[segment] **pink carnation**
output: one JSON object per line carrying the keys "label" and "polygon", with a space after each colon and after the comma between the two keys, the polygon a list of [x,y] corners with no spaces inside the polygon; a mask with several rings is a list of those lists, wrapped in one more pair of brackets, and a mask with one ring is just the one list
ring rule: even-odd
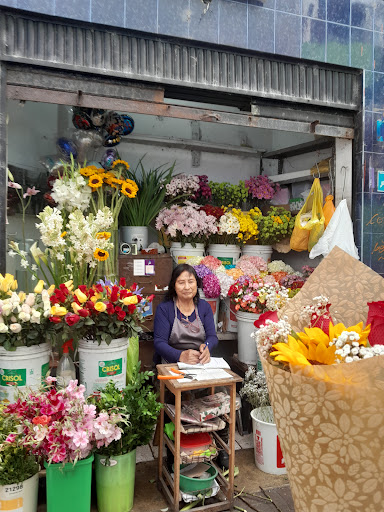
{"label": "pink carnation", "polygon": [[203,258],[200,263],[202,265],[204,265],[210,269],[214,271],[215,270],[219,267],[221,266],[222,262],[217,258],[213,256],[210,255]]}

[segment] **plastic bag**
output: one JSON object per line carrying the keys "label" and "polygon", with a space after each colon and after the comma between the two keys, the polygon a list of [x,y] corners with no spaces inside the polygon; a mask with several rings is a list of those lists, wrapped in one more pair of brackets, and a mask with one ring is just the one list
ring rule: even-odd
{"label": "plastic bag", "polygon": [[354,242],[353,227],[352,221],[348,209],[347,203],[344,198],[337,207],[322,237],[310,252],[309,257],[312,259],[320,255],[327,256],[332,249],[337,246],[354,258],[359,259],[358,252]]}
{"label": "plastic bag", "polygon": [[290,242],[291,249],[298,251],[311,250],[314,245],[318,242],[324,231],[324,217],[322,208],[323,200],[323,194],[319,179],[317,177],[313,183],[309,194],[304,205],[298,214],[295,221],[295,225]]}
{"label": "plastic bag", "polygon": [[325,203],[323,207],[323,211],[325,220],[325,228],[327,227],[336,209],[333,202],[334,197],[331,195],[327,195],[325,199]]}

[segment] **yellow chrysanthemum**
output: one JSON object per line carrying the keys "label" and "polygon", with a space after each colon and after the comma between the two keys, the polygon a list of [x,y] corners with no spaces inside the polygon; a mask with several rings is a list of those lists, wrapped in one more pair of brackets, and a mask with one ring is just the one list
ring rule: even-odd
{"label": "yellow chrysanthemum", "polygon": [[99,261],[104,261],[108,259],[109,255],[108,251],[98,248],[94,251],[93,256]]}
{"label": "yellow chrysanthemum", "polygon": [[126,161],[120,160],[115,160],[112,165],[112,168],[114,168],[118,166],[120,167],[123,166],[127,171],[130,167],[129,165]]}
{"label": "yellow chrysanthemum", "polygon": [[356,332],[360,336],[359,343],[360,345],[367,346],[368,341],[368,337],[370,333],[371,326],[367,325],[363,330],[363,321],[353,326],[347,327],[341,323],[334,325],[330,322],[329,331],[329,338],[332,340],[339,337],[344,331],[351,332]]}
{"label": "yellow chrysanthemum", "polygon": [[125,195],[130,198],[134,198],[137,194],[138,190],[138,187],[136,183],[132,180],[127,179],[123,182],[121,186],[121,192]]}
{"label": "yellow chrysanthemum", "polygon": [[109,232],[98,232],[96,235],[96,239],[102,239],[107,240],[111,237],[111,233]]}
{"label": "yellow chrysanthemum", "polygon": [[88,184],[90,187],[95,188],[101,187],[103,184],[103,178],[100,176],[96,174],[93,174],[89,179]]}
{"label": "yellow chrysanthemum", "polygon": [[67,235],[67,231],[63,231],[60,236],[62,238],[63,238]]}

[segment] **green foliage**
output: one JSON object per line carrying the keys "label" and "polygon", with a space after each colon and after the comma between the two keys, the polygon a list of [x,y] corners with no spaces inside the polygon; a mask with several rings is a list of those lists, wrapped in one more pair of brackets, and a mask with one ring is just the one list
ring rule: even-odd
{"label": "green foliage", "polygon": [[127,354],[127,366],[126,364],[127,380],[128,382],[132,381],[134,376],[139,359],[139,336],[132,336],[129,340],[129,344]]}
{"label": "green foliage", "polygon": [[272,206],[266,215],[262,215],[261,211],[257,208],[251,211],[259,212],[252,216],[253,220],[257,225],[259,232],[257,239],[257,244],[262,245],[270,245],[278,242],[291,235],[295,224],[295,218],[291,213],[291,212],[282,207],[274,207]]}
{"label": "green foliage", "polygon": [[210,181],[209,186],[212,192],[212,204],[215,206],[231,206],[237,208],[241,208],[248,197],[248,190],[245,185],[244,181],[240,181],[238,185],[231,184],[227,182],[218,183]]}
{"label": "green foliage", "polygon": [[127,170],[128,178],[136,182],[139,188],[137,195],[133,198],[126,198],[122,204],[119,220],[119,225],[124,226],[149,226],[152,221],[157,215],[163,206],[166,193],[166,185],[170,183],[174,171],[175,163],[169,167],[163,168],[168,164],[164,164],[154,169],[145,170],[142,162],[143,157],[138,164],[134,171]]}
{"label": "green foliage", "polygon": [[[25,481],[39,471],[39,467],[34,456],[29,453],[25,447],[19,446],[17,441],[18,433],[18,427],[20,423],[16,417],[12,415],[3,413],[4,405],[0,404],[0,485],[6,485],[19,483]],[[15,434],[16,438],[14,442],[5,442],[9,434]]]}
{"label": "green foliage", "polygon": [[109,382],[107,386],[97,394],[89,397],[88,401],[96,406],[98,411],[107,411],[112,408],[120,408],[122,412],[129,415],[128,421],[120,425],[123,430],[122,437],[119,441],[114,441],[108,447],[100,449],[100,453],[109,456],[113,456],[126,454],[140,446],[145,445],[151,440],[156,422],[162,406],[157,400],[157,394],[153,389],[149,381],[154,372],[140,372],[140,363],[137,363],[132,376],[127,385],[122,391],[118,390],[113,382]]}

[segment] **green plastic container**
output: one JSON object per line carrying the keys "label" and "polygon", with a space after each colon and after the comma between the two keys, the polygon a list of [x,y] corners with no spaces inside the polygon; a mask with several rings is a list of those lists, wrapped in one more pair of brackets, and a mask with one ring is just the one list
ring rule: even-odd
{"label": "green plastic container", "polygon": [[93,454],[87,458],[79,461],[74,465],[71,463],[66,463],[63,467],[63,463],[51,464],[44,463],[46,470],[47,500],[47,512],[67,512],[74,509],[74,505],[77,512],[89,512],[91,505],[91,487]]}
{"label": "green plastic container", "polygon": [[[180,490],[187,493],[196,495],[197,494],[208,491],[213,485],[214,480],[218,473],[217,469],[209,463],[204,463],[207,467],[206,472],[210,474],[210,477],[205,479],[193,478],[185,476],[180,473],[180,482],[179,484]],[[187,466],[186,464],[181,464],[179,469],[181,469]]]}
{"label": "green plastic container", "polygon": [[98,512],[128,512],[133,508],[136,464],[136,449],[126,454],[110,457],[110,465],[107,467],[107,458],[103,455],[95,454],[95,467],[96,487]]}

